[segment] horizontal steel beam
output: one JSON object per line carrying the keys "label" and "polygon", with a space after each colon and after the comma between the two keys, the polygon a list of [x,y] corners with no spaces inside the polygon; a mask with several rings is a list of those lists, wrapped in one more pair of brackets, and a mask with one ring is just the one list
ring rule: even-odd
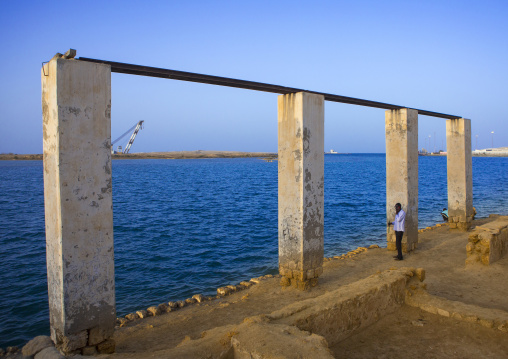
{"label": "horizontal steel beam", "polygon": [[[325,100],[328,101],[385,109],[399,109],[408,107],[367,100],[301,89],[276,85],[250,81],[194,73],[160,68],[129,64],[81,57],[76,60],[98,63],[110,65],[112,72],[153,77],[163,78],[216,85],[246,89],[273,93],[282,94],[301,92],[305,92],[323,95]],[[451,115],[416,109],[419,114],[428,116],[451,119],[461,118],[461,116]]]}

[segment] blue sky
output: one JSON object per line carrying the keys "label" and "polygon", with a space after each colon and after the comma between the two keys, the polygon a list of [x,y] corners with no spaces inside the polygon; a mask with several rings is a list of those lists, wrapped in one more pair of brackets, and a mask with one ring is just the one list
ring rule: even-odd
{"label": "blue sky", "polygon": [[[42,126],[40,92],[40,65],[57,53],[74,47],[80,56],[236,78],[331,93],[463,116],[472,120],[473,147],[483,148],[491,146],[493,130],[494,147],[508,146],[508,1],[178,1],[4,1],[0,15],[0,53],[1,57],[0,116],[1,132],[0,153],[42,153]],[[132,152],[195,150],[277,151],[277,95],[216,86],[112,73],[112,138],[116,138],[138,121],[144,119],[145,125],[132,148]],[[385,152],[384,110],[325,102],[325,148],[343,152]],[[430,149],[445,147],[445,119],[419,116],[419,147],[427,147],[430,135]]]}

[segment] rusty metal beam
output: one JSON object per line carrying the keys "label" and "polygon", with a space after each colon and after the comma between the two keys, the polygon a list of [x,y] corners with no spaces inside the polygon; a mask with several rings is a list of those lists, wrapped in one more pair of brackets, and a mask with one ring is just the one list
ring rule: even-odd
{"label": "rusty metal beam", "polygon": [[[216,85],[246,89],[273,93],[284,94],[299,92],[306,92],[323,95],[326,101],[330,101],[369,107],[385,109],[399,109],[408,107],[361,99],[301,89],[276,85],[244,80],[179,71],[154,67],[145,66],[81,57],[76,60],[98,63],[109,64],[112,72],[144,76],[163,78]],[[452,115],[423,110],[416,109],[420,115],[451,119],[461,118],[461,116]]]}

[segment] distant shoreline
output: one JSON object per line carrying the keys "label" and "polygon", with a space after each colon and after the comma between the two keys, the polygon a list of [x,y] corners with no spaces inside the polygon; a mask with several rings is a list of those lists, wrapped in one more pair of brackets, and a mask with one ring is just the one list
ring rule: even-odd
{"label": "distant shoreline", "polygon": [[[203,151],[199,150],[197,151],[183,151],[161,152],[134,153],[126,154],[113,154],[111,159],[188,159],[211,158],[268,158],[270,159],[277,158],[277,153],[263,152],[249,152],[227,151]],[[43,154],[0,154],[0,160],[43,160]]]}
{"label": "distant shoreline", "polygon": [[[111,159],[194,159],[221,158],[260,158],[275,159],[278,157],[278,153],[264,152],[250,152],[228,151],[206,151],[199,150],[195,151],[183,151],[135,153],[123,154],[113,154]],[[11,154],[0,154],[0,161],[5,160],[43,160],[43,154]],[[472,153],[472,157],[508,157],[508,154],[493,152],[491,153]],[[428,154],[424,156],[435,157],[446,157],[446,155]],[[352,153],[343,153],[337,154],[333,153],[333,155],[348,155]]]}

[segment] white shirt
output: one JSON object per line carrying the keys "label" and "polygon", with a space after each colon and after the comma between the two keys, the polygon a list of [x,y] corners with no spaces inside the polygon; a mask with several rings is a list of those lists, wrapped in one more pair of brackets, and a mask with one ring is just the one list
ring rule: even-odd
{"label": "white shirt", "polygon": [[396,213],[395,220],[395,221],[391,223],[394,225],[394,231],[404,231],[405,229],[405,212],[401,209],[397,215]]}

